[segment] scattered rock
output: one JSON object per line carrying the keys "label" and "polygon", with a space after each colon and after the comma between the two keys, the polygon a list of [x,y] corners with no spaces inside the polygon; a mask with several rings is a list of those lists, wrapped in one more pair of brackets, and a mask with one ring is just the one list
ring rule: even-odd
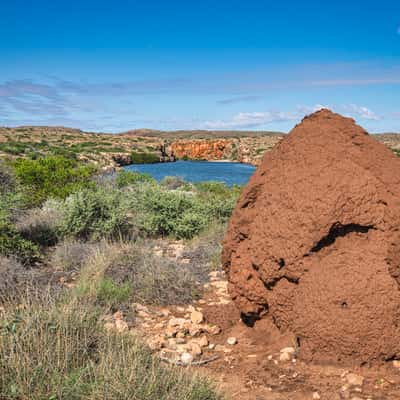
{"label": "scattered rock", "polygon": [[195,341],[200,345],[198,346],[204,347],[208,346],[209,342],[207,337],[204,335],[202,336]]}
{"label": "scattered rock", "polygon": [[227,340],[227,344],[232,345],[238,344],[237,343],[237,339],[234,337],[229,337]]}
{"label": "scattered rock", "polygon": [[190,318],[193,324],[198,324],[202,323],[204,318],[202,313],[199,311],[195,310],[191,312]]}
{"label": "scattered rock", "polygon": [[282,349],[281,348],[280,353],[286,353],[293,354],[295,353],[295,349],[292,347],[286,347]]}
{"label": "scattered rock", "polygon": [[400,369],[400,360],[394,360],[393,362],[393,366],[398,369]]}
{"label": "scattered rock", "polygon": [[183,352],[185,353],[182,353],[180,358],[182,363],[182,364],[186,365],[190,365],[193,361],[194,358],[193,355],[187,352]]}
{"label": "scattered rock", "polygon": [[321,398],[321,397],[318,392],[314,392],[312,396],[312,399],[315,400],[320,400]]}
{"label": "scattered rock", "polygon": [[202,354],[202,350],[199,344],[195,342],[192,342],[190,343],[191,349],[190,353],[195,357],[200,355]]}
{"label": "scattered rock", "polygon": [[352,386],[362,386],[364,381],[364,377],[361,377],[363,376],[352,373],[350,373],[346,375],[346,379],[349,385]]}
{"label": "scattered rock", "polygon": [[212,335],[216,335],[220,333],[221,331],[221,330],[218,326],[214,325],[207,325],[205,328],[206,332]]}
{"label": "scattered rock", "polygon": [[284,362],[289,361],[292,359],[292,355],[290,353],[284,352],[280,354],[279,359],[279,360]]}
{"label": "scattered rock", "polygon": [[168,323],[169,326],[174,327],[183,327],[186,322],[189,322],[186,319],[182,318],[171,318]]}

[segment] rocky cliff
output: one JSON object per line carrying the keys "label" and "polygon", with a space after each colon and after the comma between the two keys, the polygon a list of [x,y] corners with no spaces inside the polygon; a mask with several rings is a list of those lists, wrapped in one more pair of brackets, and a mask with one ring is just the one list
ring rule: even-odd
{"label": "rocky cliff", "polygon": [[271,135],[263,137],[254,137],[232,138],[211,140],[209,139],[183,140],[172,141],[169,146],[170,151],[179,159],[205,160],[209,161],[218,160],[227,160],[248,163],[255,165],[259,164],[264,153],[270,149],[283,138],[283,135]]}

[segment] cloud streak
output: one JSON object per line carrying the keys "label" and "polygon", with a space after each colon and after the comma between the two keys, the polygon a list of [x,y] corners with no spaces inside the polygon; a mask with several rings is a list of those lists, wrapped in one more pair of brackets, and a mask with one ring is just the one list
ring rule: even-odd
{"label": "cloud streak", "polygon": [[273,122],[284,122],[291,121],[296,119],[296,114],[292,113],[276,111],[267,111],[265,112],[241,112],[233,116],[231,120],[226,120],[206,121],[204,125],[208,129],[229,129],[252,128],[259,127],[267,124]]}

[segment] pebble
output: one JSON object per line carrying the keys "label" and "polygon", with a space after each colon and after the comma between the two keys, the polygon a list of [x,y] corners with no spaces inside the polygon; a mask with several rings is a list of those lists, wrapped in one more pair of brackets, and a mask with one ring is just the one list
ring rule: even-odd
{"label": "pebble", "polygon": [[213,335],[216,335],[220,333],[221,331],[221,330],[218,326],[214,325],[207,325],[205,329],[207,332]]}
{"label": "pebble", "polygon": [[194,356],[198,356],[202,354],[202,350],[200,346],[196,343],[191,343],[191,349],[190,353]]}
{"label": "pebble", "polygon": [[361,376],[353,373],[350,373],[346,375],[346,379],[349,385],[354,386],[362,386],[364,381],[364,377]]}
{"label": "pebble", "polygon": [[394,360],[393,362],[393,366],[398,369],[400,369],[400,360]]}
{"label": "pebble", "polygon": [[181,362],[185,365],[190,365],[193,361],[194,358],[193,355],[187,352],[185,352],[181,354]]}
{"label": "pebble", "polygon": [[281,353],[286,353],[293,354],[295,353],[295,349],[292,347],[286,347],[280,350]]}
{"label": "pebble", "polygon": [[314,392],[312,396],[312,398],[313,400],[317,400],[321,399],[321,397],[318,392]]}
{"label": "pebble", "polygon": [[232,345],[233,345],[237,344],[237,338],[233,337],[229,337],[227,340],[227,344]]}
{"label": "pebble", "polygon": [[198,339],[196,341],[201,347],[205,347],[208,346],[209,342],[207,337],[204,335],[202,336]]}
{"label": "pebble", "polygon": [[194,311],[191,312],[190,318],[193,324],[199,324],[203,322],[204,318],[203,314],[199,311],[194,310]]}
{"label": "pebble", "polygon": [[284,362],[286,361],[290,361],[292,357],[290,353],[289,353],[284,352],[280,354],[279,359],[279,360]]}
{"label": "pebble", "polygon": [[214,344],[209,344],[208,348],[211,350],[215,349],[216,345]]}
{"label": "pebble", "polygon": [[186,319],[182,318],[171,318],[168,323],[168,325],[173,327],[177,326],[182,327],[187,321]]}

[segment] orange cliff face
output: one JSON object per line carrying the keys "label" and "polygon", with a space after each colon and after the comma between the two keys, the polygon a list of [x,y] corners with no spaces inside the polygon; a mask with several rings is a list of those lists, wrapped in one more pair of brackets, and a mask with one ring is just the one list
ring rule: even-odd
{"label": "orange cliff face", "polygon": [[282,139],[283,135],[267,135],[263,137],[249,137],[221,139],[193,139],[189,140],[185,139],[173,141],[168,147],[168,152],[173,154],[179,159],[205,160],[209,161],[216,160],[226,160],[247,163],[255,165],[259,165],[265,152],[268,151]]}
{"label": "orange cliff face", "polygon": [[171,149],[176,157],[179,159],[185,158],[197,160],[216,160],[231,159],[233,147],[233,140],[225,139],[219,139],[217,140],[179,140],[171,143]]}

